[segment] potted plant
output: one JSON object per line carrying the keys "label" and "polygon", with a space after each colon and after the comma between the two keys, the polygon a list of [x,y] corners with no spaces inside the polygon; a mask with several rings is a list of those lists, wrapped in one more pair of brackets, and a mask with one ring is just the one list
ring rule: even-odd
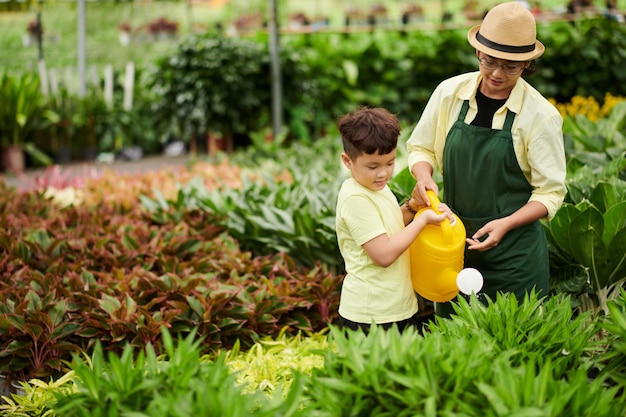
{"label": "potted plant", "polygon": [[26,29],[26,32],[23,37],[23,45],[27,47],[33,45],[37,44],[41,35],[43,35],[43,29],[41,23],[38,19],[34,19],[29,22]]}
{"label": "potted plant", "polygon": [[49,127],[44,133],[48,136],[54,158],[58,164],[62,164],[69,163],[72,158],[72,140],[76,135],[77,128],[75,119],[78,118],[81,99],[71,94],[67,88],[61,88],[57,94],[51,97],[48,103],[48,110],[44,118],[49,122]]}
{"label": "potted plant", "polygon": [[153,39],[170,39],[174,38],[178,30],[178,23],[171,21],[164,17],[162,17],[150,23],[149,23],[147,28],[149,33]]}
{"label": "potted plant", "polygon": [[[217,37],[210,35],[190,37],[180,44],[176,53],[160,61],[154,76],[152,88],[161,98],[154,107],[154,112],[161,121],[168,121],[171,126],[178,126],[180,136],[189,139],[191,150],[198,139],[206,137],[208,151],[221,148],[228,152],[233,152],[236,135],[244,136],[251,132],[259,129],[268,116],[267,110],[271,102],[270,96],[269,57],[263,46],[255,42],[241,39]],[[221,144],[217,144],[216,138],[220,138]]]}
{"label": "potted plant", "polygon": [[120,43],[124,46],[128,45],[131,41],[132,33],[133,31],[131,26],[128,22],[124,22],[118,26],[119,32],[118,36]]}
{"label": "potted plant", "polygon": [[108,116],[111,112],[107,107],[105,100],[97,92],[92,91],[75,103],[75,109],[71,119],[73,140],[73,144],[79,148],[78,150],[82,155],[83,159],[90,161],[96,159],[100,151],[100,138],[103,134]]}
{"label": "potted plant", "polygon": [[2,162],[5,171],[10,171],[17,173],[23,172],[25,165],[24,150],[32,157],[47,166],[52,162],[49,157],[35,147],[32,142],[27,142],[28,135],[44,120],[43,96],[40,90],[40,83],[38,77],[27,72],[20,76],[12,76],[5,72],[0,80],[0,147],[2,151]]}

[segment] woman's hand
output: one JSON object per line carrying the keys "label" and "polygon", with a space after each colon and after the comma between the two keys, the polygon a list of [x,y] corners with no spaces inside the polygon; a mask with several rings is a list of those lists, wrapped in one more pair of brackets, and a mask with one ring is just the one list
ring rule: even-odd
{"label": "woman's hand", "polygon": [[430,204],[426,191],[431,189],[438,197],[439,193],[437,184],[432,178],[432,167],[427,163],[423,162],[419,162],[414,165],[412,173],[417,180],[417,182],[412,191],[412,197],[417,205],[421,208],[430,206]]}
{"label": "woman's hand", "polygon": [[510,222],[507,217],[498,219],[489,222],[479,229],[474,234],[471,238],[467,238],[466,241],[468,244],[468,250],[486,251],[498,245],[502,239],[510,229]]}
{"label": "woman's hand", "polygon": [[509,216],[498,219],[492,220],[476,231],[472,237],[467,239],[468,249],[482,251],[488,250],[498,245],[507,233],[511,230],[531,223],[547,216],[548,212],[546,207],[540,203],[535,201],[531,201]]}

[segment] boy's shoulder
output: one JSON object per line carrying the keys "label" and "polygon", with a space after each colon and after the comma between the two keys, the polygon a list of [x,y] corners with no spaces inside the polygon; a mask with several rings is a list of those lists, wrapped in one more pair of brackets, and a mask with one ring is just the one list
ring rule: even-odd
{"label": "boy's shoulder", "polygon": [[385,201],[391,198],[395,198],[390,188],[387,186],[383,189],[379,191],[373,191],[360,184],[352,178],[351,178],[344,181],[339,191],[337,199],[338,205],[342,205],[348,200],[352,200],[361,199],[361,201],[366,200],[377,206],[383,201]]}
{"label": "boy's shoulder", "polygon": [[345,199],[351,196],[360,195],[364,195],[367,189],[361,185],[353,178],[349,178],[344,180],[341,186],[339,191],[338,196],[339,201],[345,201]]}

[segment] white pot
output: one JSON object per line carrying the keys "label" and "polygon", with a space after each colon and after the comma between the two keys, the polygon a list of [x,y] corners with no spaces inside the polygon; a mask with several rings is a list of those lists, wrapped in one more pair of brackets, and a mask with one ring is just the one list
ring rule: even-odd
{"label": "white pot", "polygon": [[26,396],[26,392],[24,388],[19,381],[15,381],[11,383],[11,388],[12,392],[19,396],[23,396],[22,397]]}
{"label": "white pot", "polygon": [[11,392],[11,388],[6,375],[4,374],[0,374],[0,403],[4,403],[5,401],[1,398],[4,397],[9,397]]}

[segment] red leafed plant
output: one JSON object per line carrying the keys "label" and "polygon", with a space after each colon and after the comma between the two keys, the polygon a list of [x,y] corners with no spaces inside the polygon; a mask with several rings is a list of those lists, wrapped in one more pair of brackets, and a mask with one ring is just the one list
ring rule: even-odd
{"label": "red leafed plant", "polygon": [[0,347],[0,370],[8,373],[18,379],[23,380],[48,377],[55,372],[64,372],[62,360],[71,358],[71,353],[81,351],[81,347],[71,341],[72,336],[82,327],[80,323],[69,319],[69,304],[66,299],[58,297],[55,292],[48,292],[42,297],[36,291],[31,289],[22,301],[6,300],[0,304],[0,331],[2,335]]}
{"label": "red leafed plant", "polygon": [[0,184],[0,350],[0,368],[34,376],[52,375],[59,370],[63,360],[71,360],[71,352],[78,350],[90,351],[98,339],[106,350],[119,351],[126,342],[138,348],[152,342],[157,350],[161,348],[161,326],[168,327],[173,334],[188,333],[196,329],[203,338],[203,349],[208,353],[235,345],[250,346],[261,337],[320,331],[336,318],[341,278],[319,267],[312,269],[297,266],[293,259],[284,254],[257,256],[241,250],[238,242],[217,225],[216,217],[222,214],[203,211],[165,212],[158,218],[135,203],[123,208],[108,204],[72,206],[59,210],[38,193],[21,193]]}
{"label": "red leafed plant", "polygon": [[59,190],[71,187],[76,188],[84,188],[86,180],[90,179],[99,178],[99,173],[95,168],[84,165],[81,173],[76,173],[70,168],[63,169],[58,165],[49,166],[41,175],[35,175],[32,179],[24,173],[19,174],[22,182],[22,189],[25,191],[42,191],[51,188]]}
{"label": "red leafed plant", "polygon": [[168,33],[172,34],[177,32],[178,28],[178,23],[171,21],[164,17],[162,17],[152,22],[148,26],[148,31],[153,34],[164,33]]}

